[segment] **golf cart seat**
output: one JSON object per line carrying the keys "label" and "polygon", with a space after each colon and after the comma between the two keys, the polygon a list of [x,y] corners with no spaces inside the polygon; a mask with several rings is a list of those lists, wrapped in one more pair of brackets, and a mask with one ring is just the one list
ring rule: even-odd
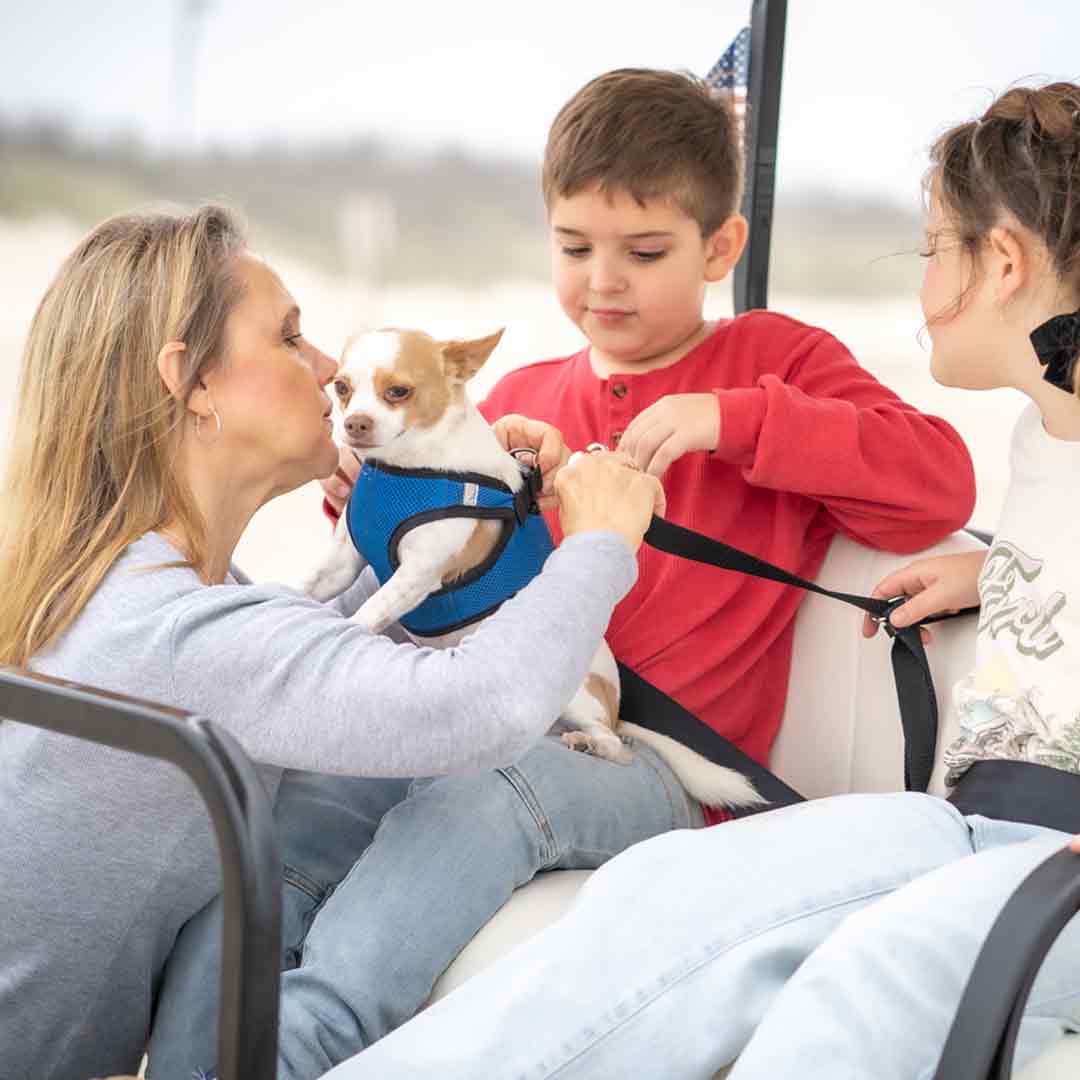
{"label": "golf cart seat", "polygon": [[[769,765],[780,777],[809,799],[847,792],[879,792],[903,790],[903,748],[898,706],[887,642],[882,635],[868,642],[860,636],[860,615],[848,606],[821,595],[807,594],[797,617],[787,706]],[[436,984],[432,1000],[438,999],[554,920],[571,904],[589,871],[551,871],[516,892],[508,903],[480,932]],[[935,625],[929,653],[941,721],[931,794],[944,795],[941,751],[952,739],[957,726],[950,704],[952,686],[971,669],[974,653],[975,619],[968,617]],[[829,588],[867,595],[888,572],[911,561],[911,557],[872,550],[840,535],[834,541],[816,582]],[[1017,1074],[1019,1080],[1073,1080],[1080,1075],[1080,1035],[1065,1038]],[[966,533],[956,533],[926,553],[945,554],[977,549],[983,543]]]}

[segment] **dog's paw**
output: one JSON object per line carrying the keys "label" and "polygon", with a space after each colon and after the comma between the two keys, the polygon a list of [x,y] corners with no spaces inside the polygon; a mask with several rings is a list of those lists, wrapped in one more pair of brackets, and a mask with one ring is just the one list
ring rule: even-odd
{"label": "dog's paw", "polygon": [[580,731],[570,731],[562,733],[561,738],[562,743],[570,749],[573,750],[586,753],[592,753],[594,749],[595,741],[590,735]]}
{"label": "dog's paw", "polygon": [[564,732],[561,736],[561,740],[569,749],[590,754],[619,765],[628,765],[632,763],[633,755],[617,736],[610,734],[597,735],[575,730]]}

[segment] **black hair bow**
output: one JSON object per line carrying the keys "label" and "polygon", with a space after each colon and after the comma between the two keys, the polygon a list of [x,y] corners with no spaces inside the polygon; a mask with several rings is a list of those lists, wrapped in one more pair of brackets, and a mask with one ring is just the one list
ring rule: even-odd
{"label": "black hair bow", "polygon": [[1046,367],[1043,376],[1044,380],[1071,394],[1074,389],[1074,368],[1080,352],[1080,310],[1074,313],[1055,316],[1035,329],[1029,336],[1040,363]]}

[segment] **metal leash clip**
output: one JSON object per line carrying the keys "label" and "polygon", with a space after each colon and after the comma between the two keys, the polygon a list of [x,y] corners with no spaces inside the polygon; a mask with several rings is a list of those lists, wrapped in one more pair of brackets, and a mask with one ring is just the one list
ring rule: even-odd
{"label": "metal leash clip", "polygon": [[912,598],[905,594],[901,594],[884,601],[886,608],[878,615],[870,615],[871,620],[877,624],[883,626],[885,631],[890,637],[894,637],[899,630],[891,624],[890,617],[892,612]]}
{"label": "metal leash clip", "polygon": [[[508,453],[514,458],[523,474],[528,475],[535,471],[539,471],[539,454],[536,449],[529,447],[517,447],[508,449]],[[520,455],[526,455],[525,460]]]}

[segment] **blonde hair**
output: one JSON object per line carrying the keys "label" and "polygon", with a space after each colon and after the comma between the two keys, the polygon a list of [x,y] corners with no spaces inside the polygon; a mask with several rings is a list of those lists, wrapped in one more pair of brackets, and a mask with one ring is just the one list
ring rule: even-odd
{"label": "blonde hair", "polygon": [[[23,665],[53,642],[76,617],[126,546],[148,531],[175,521],[187,539],[190,564],[205,577],[207,569],[205,527],[189,490],[171,465],[184,431],[185,402],[203,374],[222,361],[226,318],[242,294],[233,266],[245,244],[242,226],[227,209],[207,205],[189,214],[118,215],[95,228],[65,261],[36,310],[24,349],[12,446],[0,508],[0,578],[6,585],[0,612],[0,664]],[[157,356],[169,341],[185,342],[183,382],[175,398],[158,373]]]}

